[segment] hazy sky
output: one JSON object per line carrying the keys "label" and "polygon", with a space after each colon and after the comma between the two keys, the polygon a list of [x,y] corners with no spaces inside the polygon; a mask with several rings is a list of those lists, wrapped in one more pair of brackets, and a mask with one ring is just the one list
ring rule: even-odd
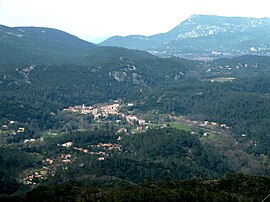
{"label": "hazy sky", "polygon": [[168,31],[193,14],[211,14],[227,16],[264,17],[270,17],[270,0],[0,0],[0,24],[8,26],[35,26],[56,28],[67,32],[85,39],[91,39],[108,36],[117,35],[123,35],[136,34],[149,35]]}

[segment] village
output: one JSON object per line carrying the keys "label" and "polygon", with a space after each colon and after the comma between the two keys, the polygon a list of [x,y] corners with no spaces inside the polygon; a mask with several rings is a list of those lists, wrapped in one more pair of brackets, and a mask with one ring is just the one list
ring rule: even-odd
{"label": "village", "polygon": [[[133,111],[123,110],[127,113],[121,112],[121,108],[129,109],[134,107],[134,103],[122,103],[117,100],[113,102],[115,103],[103,104],[94,106],[90,106],[80,105],[63,109],[63,111],[74,113],[83,114],[85,115],[88,114],[93,116],[95,121],[101,121],[110,116],[111,115],[117,115],[118,119],[114,120],[117,124],[124,120],[127,124],[123,127],[120,127],[117,132],[125,134],[129,132],[133,133],[140,132],[153,128],[162,128],[170,126],[175,126],[179,129],[185,129],[190,128],[190,135],[197,135],[199,130],[204,131],[202,136],[208,136],[210,132],[214,132],[220,133],[220,130],[228,130],[230,127],[223,123],[219,123],[211,121],[204,120],[200,121],[196,120],[191,120],[184,116],[177,116],[169,114],[163,114],[159,115],[158,120],[154,120],[158,118],[151,118],[147,120],[136,115],[135,115]],[[242,137],[246,137],[243,134]],[[144,117],[143,113],[141,116]],[[129,129],[132,128],[132,130]],[[118,137],[121,138],[121,136]]]}
{"label": "village", "polygon": [[[123,105],[122,105],[118,103],[120,101],[116,100],[115,103],[111,104],[103,104],[95,106],[90,106],[80,105],[63,109],[63,111],[74,113],[78,113],[80,114],[87,115],[88,114],[93,116],[94,120],[98,121],[102,119],[100,118],[106,118],[110,116],[108,115],[118,115],[118,117],[125,120],[129,124],[134,126],[135,125],[144,126],[149,124],[149,122],[135,115],[125,114],[120,112],[121,107],[123,107]],[[132,107],[135,105],[132,103],[127,103],[125,106],[128,107]],[[115,121],[117,122],[122,121],[119,119]],[[137,128],[141,128],[143,127],[139,127]]]}
{"label": "village", "polygon": [[[116,124],[118,128],[117,133],[121,134],[142,132],[152,128],[161,128],[166,127],[169,125],[178,124],[191,127],[191,128],[212,130],[219,129],[229,129],[229,126],[211,121],[203,120],[205,121],[191,120],[184,116],[177,116],[169,114],[162,114],[157,117],[152,118],[148,113],[147,120],[144,118],[144,114],[136,115],[133,110],[128,111],[134,107],[134,103],[122,103],[118,100],[116,100],[111,103],[97,104],[93,106],[85,106],[84,104],[75,106],[71,106],[62,110],[63,112],[85,116],[92,116],[95,123],[101,124],[110,120],[111,122]],[[9,121],[8,123],[1,126],[0,129],[0,137],[6,137],[19,135],[23,135],[26,129],[23,127],[16,121]],[[48,131],[46,136],[37,138],[24,138],[23,141],[25,144],[29,143],[38,142],[42,142],[48,136],[59,136],[59,131],[52,132]],[[196,131],[191,131],[191,134],[196,134]],[[110,119],[110,116],[114,116],[113,120]],[[77,129],[80,130],[87,130],[82,128]],[[65,131],[61,133],[66,133],[69,131],[65,130]],[[93,122],[89,125],[95,125]],[[84,120],[82,116],[80,120]],[[243,134],[242,137],[246,137]]]}

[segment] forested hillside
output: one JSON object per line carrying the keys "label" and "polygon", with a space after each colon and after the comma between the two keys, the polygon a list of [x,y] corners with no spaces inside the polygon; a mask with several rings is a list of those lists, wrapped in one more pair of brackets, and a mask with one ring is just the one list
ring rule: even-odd
{"label": "forested hillside", "polygon": [[7,63],[8,64],[12,63],[13,64],[24,62],[47,63],[54,63],[63,62],[67,59],[67,62],[71,62],[74,57],[88,54],[92,50],[96,47],[94,44],[89,43],[69,34],[59,30],[47,28],[29,27],[15,27],[13,28],[0,25],[0,50],[1,64]]}
{"label": "forested hillside", "polygon": [[132,185],[127,187],[110,188],[102,187],[99,188],[90,186],[84,186],[80,184],[72,183],[66,183],[62,185],[41,186],[35,189],[23,196],[19,197],[14,197],[10,199],[4,198],[8,201],[45,201],[43,202],[52,201],[150,201],[225,201],[235,202],[246,201],[246,202],[267,200],[269,184],[269,178],[249,176],[241,175],[227,175],[221,179],[199,180],[174,181],[168,178],[164,178],[162,181],[156,182],[146,179],[145,183],[140,186],[136,186]]}

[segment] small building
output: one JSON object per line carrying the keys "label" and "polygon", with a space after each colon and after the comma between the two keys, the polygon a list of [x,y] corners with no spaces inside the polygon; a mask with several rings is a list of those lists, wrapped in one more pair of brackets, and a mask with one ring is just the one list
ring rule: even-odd
{"label": "small building", "polygon": [[226,124],[221,124],[220,126],[221,128],[225,128],[226,126]]}
{"label": "small building", "polygon": [[141,119],[138,119],[139,126],[140,125],[145,125],[146,121],[145,123],[145,120]]}
{"label": "small building", "polygon": [[127,133],[127,129],[125,128],[121,128],[116,132],[121,133]]}
{"label": "small building", "polygon": [[26,129],[21,127],[16,131],[19,133],[23,133],[25,130]]}
{"label": "small building", "polygon": [[67,142],[61,145],[62,146],[68,148],[72,146],[73,143],[71,142]]}
{"label": "small building", "polygon": [[66,164],[68,163],[71,163],[70,159],[65,159],[61,161]]}
{"label": "small building", "polygon": [[52,164],[54,161],[51,159],[47,158],[46,161],[47,162],[50,164]]}
{"label": "small building", "polygon": [[106,159],[103,157],[99,157],[98,160],[100,161],[104,161]]}
{"label": "small building", "polygon": [[203,135],[204,137],[205,135],[205,137],[209,135],[209,133],[208,132],[204,132]]}
{"label": "small building", "polygon": [[134,105],[134,103],[128,103],[127,106],[129,107],[133,107]]}
{"label": "small building", "polygon": [[4,130],[8,130],[8,125],[2,125],[1,129]]}
{"label": "small building", "polygon": [[35,139],[26,139],[25,138],[24,143],[32,143],[38,141]]}

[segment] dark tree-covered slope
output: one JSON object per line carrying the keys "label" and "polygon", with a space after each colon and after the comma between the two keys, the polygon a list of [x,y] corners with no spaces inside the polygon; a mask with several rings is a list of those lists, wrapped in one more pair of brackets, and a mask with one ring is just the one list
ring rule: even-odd
{"label": "dark tree-covered slope", "polygon": [[69,34],[59,30],[47,28],[37,27],[15,27],[13,28],[0,25],[0,55],[1,63],[33,62],[46,63],[50,62],[69,61],[71,56],[72,57],[80,55],[85,55],[96,47],[96,45],[89,43]]}

